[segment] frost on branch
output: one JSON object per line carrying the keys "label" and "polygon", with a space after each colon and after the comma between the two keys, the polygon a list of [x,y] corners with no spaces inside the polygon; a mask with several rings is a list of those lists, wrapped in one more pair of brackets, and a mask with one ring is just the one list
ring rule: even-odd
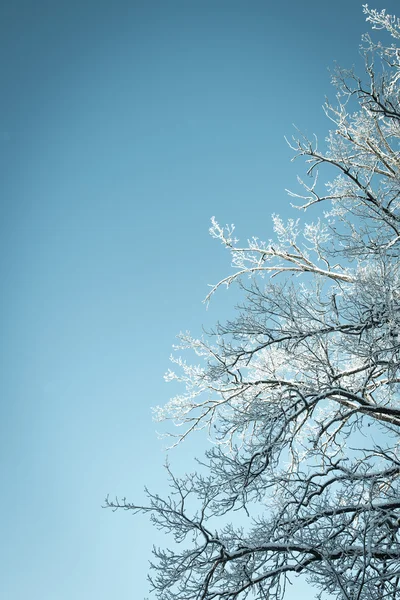
{"label": "frost on branch", "polygon": [[[234,225],[222,227],[213,217],[209,234],[221,242],[231,256],[232,272],[212,286],[206,301],[222,286],[239,285],[244,299],[234,318],[218,325],[201,339],[182,333],[166,379],[181,382],[183,392],[155,411],[158,419],[169,419],[179,426],[178,442],[197,429],[205,429],[211,444],[196,473],[177,479],[168,468],[172,492],[167,499],[149,492],[146,507],[124,501],[107,501],[108,506],[150,514],[154,525],[172,535],[176,544],[169,550],[155,549],[150,582],[159,600],[199,600],[282,599],[289,583],[298,574],[305,573],[320,597],[353,600],[395,600],[400,597],[400,192],[400,51],[393,45],[384,46],[367,35],[363,37],[366,71],[364,80],[351,71],[337,70],[333,79],[337,92],[337,103],[324,105],[332,126],[324,153],[315,143],[299,135],[290,142],[296,157],[305,159],[311,184],[299,179],[302,193],[291,193],[302,216],[317,204],[323,205],[325,218],[304,223],[296,216],[286,222],[273,215],[274,239],[264,242],[254,237],[242,245],[234,235]],[[364,6],[367,21],[397,41],[400,37],[400,20]],[[330,181],[324,185],[317,176],[319,167],[332,172]],[[187,354],[196,356],[193,365]]]}

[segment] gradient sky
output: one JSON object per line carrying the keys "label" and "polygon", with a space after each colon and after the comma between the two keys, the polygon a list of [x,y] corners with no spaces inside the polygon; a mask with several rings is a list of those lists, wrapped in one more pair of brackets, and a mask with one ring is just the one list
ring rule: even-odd
{"label": "gradient sky", "polygon": [[[158,439],[150,407],[164,403],[174,390],[162,381],[176,333],[188,329],[195,333],[231,312],[236,291],[221,291],[207,311],[201,302],[210,285],[229,272],[229,256],[208,235],[209,217],[236,224],[238,237],[271,237],[271,213],[291,214],[285,187],[296,187],[295,173],[303,174],[301,163],[290,163],[291,153],[283,138],[293,132],[292,123],[323,138],[330,126],[321,109],[325,95],[335,96],[327,72],[335,60],[346,67],[359,62],[358,49],[361,33],[367,30],[359,0],[316,1],[201,0],[197,1],[9,0],[0,6],[2,92],[0,97],[1,223],[0,257],[1,293],[0,471],[1,479],[0,597],[9,600],[103,600],[120,597],[140,600],[147,595],[146,571],[152,544],[167,545],[167,539],[151,527],[147,519],[101,509],[106,493],[144,501],[143,487],[166,492],[164,441]],[[169,455],[175,470],[192,469],[194,455],[202,452],[208,441],[200,435]],[[288,599],[305,600],[313,596],[306,586],[296,582]],[[372,4],[394,13],[397,1]]]}

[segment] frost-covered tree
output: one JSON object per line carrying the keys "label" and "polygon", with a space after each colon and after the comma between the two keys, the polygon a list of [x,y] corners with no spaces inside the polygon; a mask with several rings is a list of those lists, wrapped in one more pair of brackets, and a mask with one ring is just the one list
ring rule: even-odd
{"label": "frost-covered tree", "polygon": [[[318,597],[367,600],[400,599],[400,371],[400,48],[400,19],[363,7],[371,26],[392,35],[393,45],[378,44],[367,34],[362,41],[367,75],[361,80],[353,71],[337,70],[334,75],[337,101],[324,107],[333,125],[324,150],[301,136],[290,141],[297,157],[306,157],[311,184],[299,180],[304,192],[295,195],[298,209],[310,212],[315,204],[325,209],[324,217],[304,225],[293,218],[286,223],[274,215],[275,240],[264,243],[255,238],[240,246],[232,227],[222,227],[213,219],[210,232],[232,255],[234,271],[212,288],[207,301],[220,286],[239,285],[245,297],[234,319],[217,326],[208,336],[198,340],[186,334],[180,336],[180,349],[197,354],[196,365],[174,357],[177,373],[170,371],[167,378],[182,381],[187,391],[157,411],[159,419],[171,419],[182,426],[181,440],[197,429],[207,429],[213,442],[197,473],[178,479],[171,474],[171,495],[166,498],[150,493],[147,507],[116,500],[107,505],[150,514],[155,526],[173,534],[172,550],[155,549],[150,581],[158,599],[167,600],[283,599],[287,580],[302,572],[315,587]],[[320,168],[332,170],[332,182],[320,187],[317,175]]]}

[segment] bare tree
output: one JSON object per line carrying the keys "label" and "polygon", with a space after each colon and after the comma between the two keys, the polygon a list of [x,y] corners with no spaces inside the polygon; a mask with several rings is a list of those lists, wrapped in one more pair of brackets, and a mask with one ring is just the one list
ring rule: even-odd
{"label": "bare tree", "polygon": [[[152,523],[174,535],[173,551],[156,549],[150,580],[157,597],[162,600],[283,599],[288,578],[304,572],[320,596],[352,600],[400,599],[400,372],[400,251],[400,51],[395,44],[400,38],[400,20],[364,6],[367,21],[393,38],[394,45],[376,44],[368,34],[363,39],[366,73],[365,82],[352,71],[338,70],[333,74],[338,98],[334,106],[327,102],[324,110],[333,124],[325,151],[301,135],[290,142],[298,157],[305,157],[312,185],[300,181],[305,192],[293,195],[303,211],[318,203],[325,206],[324,218],[304,225],[293,219],[286,223],[274,215],[275,241],[264,243],[255,238],[242,246],[234,237],[234,226],[222,227],[213,219],[210,231],[231,253],[234,271],[211,289],[207,301],[221,285],[239,284],[245,297],[235,319],[219,325],[203,339],[180,335],[180,349],[194,351],[201,364],[192,366],[182,358],[174,358],[178,373],[169,372],[167,378],[182,381],[187,391],[158,410],[159,419],[169,418],[183,427],[178,442],[196,429],[207,428],[213,443],[197,473],[178,479],[169,471],[172,491],[168,499],[149,493],[149,506],[138,506],[125,500],[106,501],[110,507],[151,514]],[[335,172],[334,179],[319,192],[318,171],[322,166]],[[249,514],[247,528],[233,524],[238,510]]]}

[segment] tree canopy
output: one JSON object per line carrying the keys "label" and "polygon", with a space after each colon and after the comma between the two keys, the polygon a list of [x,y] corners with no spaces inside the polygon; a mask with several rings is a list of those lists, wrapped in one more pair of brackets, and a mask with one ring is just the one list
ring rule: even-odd
{"label": "tree canopy", "polygon": [[[294,217],[286,222],[273,215],[275,239],[263,242],[254,237],[242,245],[235,237],[233,226],[222,227],[214,218],[209,232],[231,253],[233,271],[212,288],[206,301],[222,286],[236,285],[242,289],[243,301],[232,320],[220,324],[200,339],[181,333],[176,369],[167,373],[167,379],[180,381],[186,390],[157,411],[158,419],[170,419],[182,427],[178,442],[197,429],[206,429],[212,442],[197,472],[177,479],[170,469],[171,493],[166,499],[148,491],[148,506],[139,506],[125,499],[106,502],[109,507],[150,514],[154,525],[171,533],[174,539],[173,549],[154,549],[155,561],[151,566],[150,584],[159,600],[283,599],[288,578],[304,572],[319,596],[350,600],[394,600],[400,596],[400,431],[399,371],[400,349],[400,47],[400,19],[364,6],[363,10],[371,27],[392,38],[388,44],[374,41],[376,33],[362,37],[365,75],[338,68],[333,76],[337,100],[324,106],[332,127],[323,147],[299,134],[289,142],[297,158],[305,158],[307,178],[299,179],[303,192],[290,193],[298,211],[310,213],[317,204],[323,216],[304,224]],[[248,515],[246,526],[234,524],[239,510]],[[319,184],[318,173],[332,173],[329,183]],[[183,358],[188,350],[197,356],[195,365]]]}

